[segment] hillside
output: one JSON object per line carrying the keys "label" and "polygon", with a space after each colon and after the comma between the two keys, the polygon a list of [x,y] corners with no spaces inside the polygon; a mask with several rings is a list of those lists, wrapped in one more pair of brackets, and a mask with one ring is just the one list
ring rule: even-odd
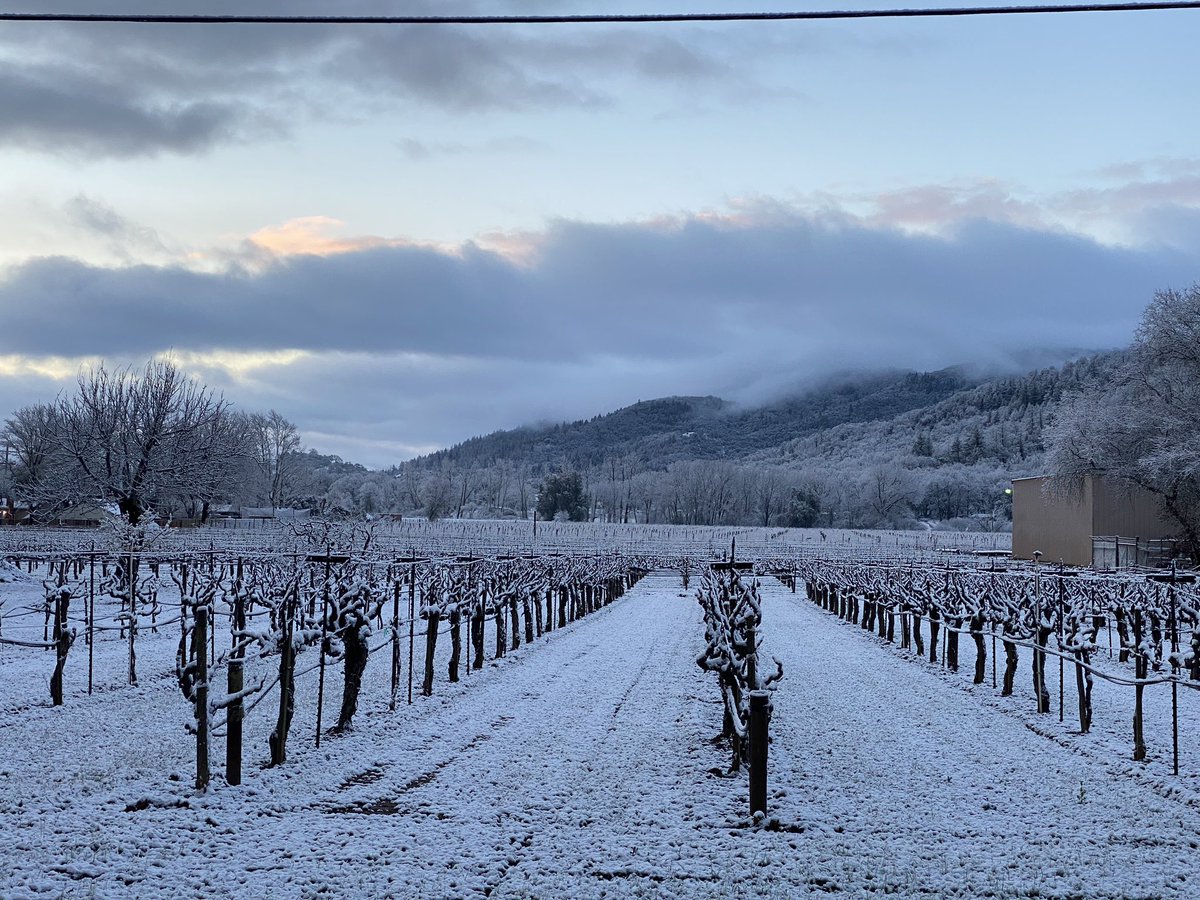
{"label": "hillside", "polygon": [[869,422],[843,424],[812,435],[797,438],[752,456],[756,461],[786,461],[792,465],[851,458],[887,457],[893,459],[907,458],[910,465],[962,464],[971,465],[987,461],[1013,467],[1015,475],[1039,467],[1043,450],[1042,433],[1064,396],[1077,392],[1094,381],[1108,380],[1124,356],[1121,352],[1098,354],[1017,376],[998,377],[958,391],[929,406]]}
{"label": "hillside", "polygon": [[564,424],[524,427],[475,438],[416,461],[416,466],[488,466],[504,460],[537,468],[558,466],[582,469],[599,465],[611,457],[630,457],[656,469],[684,459],[736,459],[844,424],[890,419],[909,411],[925,409],[976,383],[956,367],[930,373],[894,372],[832,378],[805,392],[765,406],[747,409],[715,397],[673,397],[640,402],[608,414]]}
{"label": "hillside", "polygon": [[1025,470],[1038,464],[1043,450],[1041,433],[1063,395],[1077,391],[1092,380],[1108,378],[1123,355],[1119,352],[1092,355],[1019,375],[971,376],[961,365],[933,372],[894,372],[834,377],[794,396],[759,407],[744,408],[716,397],[673,397],[640,402],[611,413],[569,423],[521,427],[471,439],[446,450],[412,461],[412,467],[433,469],[485,467],[505,462],[539,471],[556,468],[587,469],[614,458],[631,459],[647,469],[664,469],[681,460],[741,460],[798,467],[834,460],[914,457],[910,464],[950,463],[973,464],[988,460]]}

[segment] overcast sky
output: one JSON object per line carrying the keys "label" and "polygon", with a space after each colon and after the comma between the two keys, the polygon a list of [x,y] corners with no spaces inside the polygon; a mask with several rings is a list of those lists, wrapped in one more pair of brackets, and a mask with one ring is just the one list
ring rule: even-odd
{"label": "overcast sky", "polygon": [[[1155,289],[1188,286],[1200,277],[1200,123],[1194,114],[1197,11],[962,19],[643,26],[457,27],[133,26],[0,24],[0,416],[71,386],[82,365],[139,363],[165,353],[242,408],[278,410],[301,427],[306,444],[377,468],[482,433],[531,421],[586,417],[654,396],[710,393],[754,402],[825,372],[859,366],[935,367],[973,361],[1002,365],[1023,350],[1124,346]],[[548,13],[830,9],[847,5],[797,0],[640,2],[300,0],[50,0],[43,4],[0,0],[0,11],[352,14]]]}

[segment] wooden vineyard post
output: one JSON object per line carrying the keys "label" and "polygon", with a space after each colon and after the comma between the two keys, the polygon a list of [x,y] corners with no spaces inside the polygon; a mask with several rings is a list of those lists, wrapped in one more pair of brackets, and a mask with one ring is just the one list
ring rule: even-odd
{"label": "wooden vineyard post", "polygon": [[752,816],[757,813],[766,813],[767,799],[768,733],[769,695],[767,691],[755,690],[750,693],[749,742],[750,759],[749,770],[749,792],[750,812]]}
{"label": "wooden vineyard post", "polygon": [[228,707],[226,734],[226,783],[235,786],[241,784],[244,708],[243,699],[239,696],[244,687],[244,650],[238,642],[246,629],[244,598],[242,587],[243,563],[238,559],[236,580],[237,586],[234,600],[233,621],[231,630],[233,647],[227,673],[227,695],[233,698]]}
{"label": "wooden vineyard post", "polygon": [[[226,780],[229,785],[235,786],[241,783],[244,708],[242,699],[238,698],[230,704],[227,719],[226,762]],[[227,677],[227,693],[235,698],[244,688],[244,664],[242,658],[229,659]]]}
{"label": "wooden vineyard post", "polygon": [[194,630],[194,646],[197,671],[197,682],[195,706],[195,714],[197,726],[196,751],[196,791],[205,791],[210,779],[209,762],[208,660],[206,650],[208,618],[208,610],[204,605],[196,608]]}

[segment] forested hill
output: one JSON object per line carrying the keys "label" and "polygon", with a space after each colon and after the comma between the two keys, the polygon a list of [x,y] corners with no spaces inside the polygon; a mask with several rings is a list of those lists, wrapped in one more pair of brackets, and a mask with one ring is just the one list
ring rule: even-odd
{"label": "forested hill", "polygon": [[566,467],[581,469],[597,466],[613,456],[633,457],[656,469],[684,459],[737,459],[845,424],[890,419],[909,411],[926,409],[980,382],[956,367],[929,373],[905,372],[850,376],[829,380],[801,395],[747,410],[715,397],[674,397],[640,402],[614,412],[586,420],[547,426],[529,426],[476,438],[416,461],[417,466],[487,467],[503,460],[537,468]]}
{"label": "forested hill", "polygon": [[961,366],[928,373],[894,372],[833,378],[783,400],[755,408],[741,407],[715,397],[677,397],[646,401],[591,419],[549,426],[531,426],[480,437],[384,473],[348,475],[333,485],[330,504],[353,514],[394,509],[427,516],[529,517],[533,500],[552,472],[579,475],[590,520],[787,526],[998,528],[1007,520],[1007,488],[1013,478],[1042,472],[1045,429],[1052,424],[1061,401],[1074,392],[1110,381],[1124,353],[1093,354],[1019,375],[986,376]]}
{"label": "forested hill", "polygon": [[1016,376],[995,377],[956,392],[934,404],[870,422],[847,423],[761,450],[749,458],[753,461],[780,463],[793,467],[819,465],[824,468],[839,460],[896,462],[912,469],[952,465],[974,466],[987,463],[1005,470],[1013,477],[1031,473],[1041,467],[1043,429],[1052,422],[1059,401],[1093,383],[1109,381],[1125,354],[1121,351],[1089,355],[1073,361]]}

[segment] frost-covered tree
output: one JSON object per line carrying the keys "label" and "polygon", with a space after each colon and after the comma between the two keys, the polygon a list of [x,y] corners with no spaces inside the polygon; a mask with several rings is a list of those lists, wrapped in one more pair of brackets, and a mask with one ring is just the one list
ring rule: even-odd
{"label": "frost-covered tree", "polygon": [[266,413],[253,413],[246,418],[252,456],[258,475],[258,496],[268,502],[273,511],[282,506],[290,497],[290,493],[298,473],[296,455],[301,449],[299,433],[296,425],[273,409]]}
{"label": "frost-covered tree", "polygon": [[905,471],[897,466],[881,465],[875,467],[866,473],[861,483],[861,496],[871,525],[894,526],[910,514],[914,491],[911,478]]}
{"label": "frost-covered tree", "polygon": [[54,439],[57,428],[55,405],[42,403],[24,407],[13,414],[6,422],[6,460],[11,479],[7,489],[29,505],[35,514],[62,500],[56,495],[54,474],[58,466],[57,446]]}
{"label": "frost-covered tree", "polygon": [[435,521],[444,517],[451,511],[454,486],[446,474],[439,472],[433,474],[425,483],[422,491],[424,506],[424,513],[429,521]]}
{"label": "frost-covered tree", "polygon": [[15,414],[9,425],[20,419],[42,424],[42,437],[51,454],[37,480],[38,490],[47,500],[62,503],[93,499],[113,503],[133,526],[147,513],[193,492],[198,485],[216,485],[237,454],[230,442],[232,431],[221,426],[227,414],[225,401],[166,361],[154,361],[139,373],[129,368],[111,371],[102,365],[79,376],[76,392],[62,395],[50,407],[28,407]]}
{"label": "frost-covered tree", "polygon": [[1193,556],[1200,554],[1200,283],[1182,291],[1160,290],[1144,313],[1131,350],[1112,382],[1103,389],[1091,388],[1063,404],[1056,421],[1047,431],[1048,463],[1060,489],[1069,490],[1085,475],[1104,476],[1151,493],[1158,498],[1165,513],[1177,522]]}

